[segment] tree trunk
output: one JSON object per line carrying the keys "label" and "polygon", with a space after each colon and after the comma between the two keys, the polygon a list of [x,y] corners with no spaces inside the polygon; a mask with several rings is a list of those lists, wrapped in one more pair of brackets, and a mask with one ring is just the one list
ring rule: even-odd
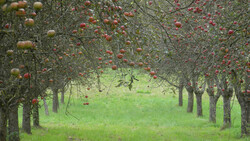
{"label": "tree trunk", "polygon": [[231,110],[230,103],[231,97],[226,95],[227,96],[223,96],[223,105],[224,115],[223,119],[224,127],[231,127]]}
{"label": "tree trunk", "polygon": [[196,95],[197,107],[197,115],[198,117],[203,116],[202,109],[202,95],[203,94],[199,93],[194,94]]}
{"label": "tree trunk", "polygon": [[44,102],[45,113],[48,117],[49,116],[49,112],[47,103],[45,98],[44,96],[43,102]]}
{"label": "tree trunk", "polygon": [[241,90],[240,88],[236,86],[235,89],[236,95],[239,103],[241,107],[241,134],[242,138],[244,136],[250,136],[250,97],[249,93],[248,96],[246,93],[246,95],[239,90]]}
{"label": "tree trunk", "polygon": [[64,96],[65,92],[63,87],[61,93],[61,103],[64,104]]}
{"label": "tree trunk", "polygon": [[58,111],[59,106],[58,99],[58,89],[53,89],[53,105],[52,109],[53,107],[53,112],[57,113]]}
{"label": "tree trunk", "polygon": [[249,103],[250,102],[243,104],[242,103],[241,110],[241,135],[244,136],[244,135],[249,136],[250,134],[250,125],[248,124],[250,124],[249,120],[250,122],[250,117],[249,113],[250,114],[248,105]]}
{"label": "tree trunk", "polygon": [[40,127],[39,118],[39,109],[38,105],[39,107],[38,103],[34,105],[33,110],[33,126],[36,127]]}
{"label": "tree trunk", "polygon": [[183,106],[183,85],[180,85],[179,90],[179,106]]}
{"label": "tree trunk", "polygon": [[193,91],[188,91],[188,101],[187,112],[191,113],[192,111],[193,113],[193,106],[194,100]]}
{"label": "tree trunk", "polygon": [[2,108],[0,108],[0,141],[6,141],[7,133],[7,118],[6,111]]}
{"label": "tree trunk", "polygon": [[19,134],[18,118],[18,105],[16,105],[12,107],[11,108],[9,112],[9,121],[8,125],[9,124],[8,128],[9,136],[9,141],[20,141]]}
{"label": "tree trunk", "polygon": [[[207,82],[208,86],[207,91],[209,98],[209,121],[215,123],[216,123],[216,107],[218,100],[222,93],[217,76],[213,79],[207,79]],[[214,94],[214,87],[215,83],[217,86],[217,92],[218,93]]]}
{"label": "tree trunk", "polygon": [[250,84],[249,86],[250,80],[250,76],[249,78],[250,73],[248,72],[245,76],[245,92],[242,92],[242,85],[239,80],[237,75],[234,70],[233,72],[233,76],[234,76],[237,83],[236,82],[234,86],[235,90],[235,94],[239,103],[241,107],[241,136],[250,136],[250,96],[248,92],[247,92],[250,88]]}
{"label": "tree trunk", "polygon": [[216,102],[217,104],[215,97],[213,96],[209,96],[209,121],[215,123],[216,123]]}
{"label": "tree trunk", "polygon": [[29,100],[27,101],[23,104],[23,117],[22,124],[22,128],[24,131],[25,132],[28,134],[31,134],[31,123],[30,119],[31,115],[31,104]]}
{"label": "tree trunk", "polygon": [[240,93],[240,89],[236,89],[237,92],[236,93],[237,97],[241,107],[241,134],[242,138],[244,136],[250,136],[250,95],[244,95],[241,91]]}

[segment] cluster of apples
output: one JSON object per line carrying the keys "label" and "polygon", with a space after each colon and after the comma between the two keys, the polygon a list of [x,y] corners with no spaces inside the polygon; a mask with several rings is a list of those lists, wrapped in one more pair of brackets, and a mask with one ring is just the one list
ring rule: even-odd
{"label": "cluster of apples", "polygon": [[[26,9],[28,6],[28,2],[24,0],[23,1],[13,2],[12,2],[9,4],[6,3],[6,0],[0,0],[0,5],[3,5],[2,8],[3,11],[6,12],[16,11],[16,16],[21,17],[27,16],[26,15],[25,7]],[[34,2],[33,5],[34,10],[36,11],[40,11],[42,9],[43,5],[41,2]],[[36,13],[34,12],[29,15],[33,16],[36,16]]]}
{"label": "cluster of apples", "polygon": [[32,104],[38,104],[39,100],[37,99],[32,99]]}
{"label": "cluster of apples", "polygon": [[[83,105],[89,105],[89,103],[88,102],[84,102]],[[85,98],[87,99],[88,97],[86,94]]]}
{"label": "cluster of apples", "polygon": [[32,43],[32,41],[27,40],[29,41],[18,41],[17,44],[17,48],[20,49],[30,49],[35,47],[35,44]]}

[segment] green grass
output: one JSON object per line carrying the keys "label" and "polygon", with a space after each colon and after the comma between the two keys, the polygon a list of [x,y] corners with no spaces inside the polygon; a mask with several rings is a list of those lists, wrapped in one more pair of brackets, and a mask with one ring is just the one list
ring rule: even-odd
{"label": "green grass", "polygon": [[[32,136],[21,132],[21,140],[28,141],[81,141],[232,141],[237,140],[246,141],[250,140],[250,138],[246,138],[240,139],[240,108],[236,100],[233,104],[232,115],[232,128],[220,131],[220,128],[223,122],[223,113],[222,101],[220,100],[217,105],[217,123],[215,124],[208,122],[209,103],[207,93],[203,97],[203,108],[204,116],[200,118],[196,118],[196,109],[193,114],[186,113],[187,97],[186,91],[184,97],[184,107],[180,107],[177,105],[178,101],[178,97],[174,94],[169,87],[159,87],[155,81],[147,81],[151,78],[142,75],[138,76],[139,82],[136,81],[131,92],[126,88],[122,87],[118,88],[113,87],[119,82],[114,82],[108,93],[107,94],[108,87],[104,91],[100,93],[93,88],[87,92],[83,86],[80,93],[75,87],[73,90],[73,97],[69,109],[70,115],[65,114],[66,105],[60,105],[60,109],[57,114],[50,112],[50,116],[45,116],[43,106],[40,111],[40,120],[42,128],[40,129],[32,128]],[[110,80],[114,79],[109,75],[104,75],[104,81],[106,86],[110,86]],[[82,105],[83,102],[87,102],[83,95],[89,95],[88,101],[90,105]],[[50,99],[49,102],[49,109],[52,109]],[[165,94],[161,92],[165,90]],[[67,94],[69,96],[69,90]]]}

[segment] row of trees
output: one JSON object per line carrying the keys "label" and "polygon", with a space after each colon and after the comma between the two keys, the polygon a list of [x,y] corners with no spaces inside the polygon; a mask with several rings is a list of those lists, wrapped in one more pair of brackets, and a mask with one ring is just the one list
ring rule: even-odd
{"label": "row of trees", "polygon": [[[144,14],[151,18],[151,21],[155,21],[155,28],[158,29],[155,33],[160,39],[157,49],[160,49],[159,61],[152,63],[160,69],[157,73],[161,78],[167,81],[172,85],[179,89],[179,105],[182,106],[182,93],[184,86],[188,93],[188,101],[187,112],[192,112],[193,108],[194,94],[197,102],[197,116],[202,116],[202,96],[206,90],[210,101],[210,111],[209,120],[216,123],[216,103],[221,95],[223,99],[224,115],[224,123],[223,128],[231,126],[231,112],[230,102],[234,93],[241,107],[241,131],[242,135],[249,135],[249,130],[250,112],[249,114],[250,98],[249,81],[250,77],[249,48],[248,42],[249,37],[248,24],[249,19],[247,1],[199,1],[197,0],[181,2],[175,1],[175,3],[162,2],[162,3],[154,1],[151,5],[142,5],[138,2],[135,2]],[[162,6],[170,7],[168,11],[164,11]]]}
{"label": "row of trees", "polygon": [[[155,79],[159,77],[179,89],[179,105],[182,106],[182,92],[185,86],[188,92],[188,112],[193,112],[194,93],[197,101],[197,115],[202,117],[202,96],[206,90],[210,98],[210,121],[216,122],[216,104],[219,97],[223,96],[224,108],[224,126],[229,128],[231,123],[230,112],[230,101],[234,90],[242,110],[242,135],[249,135],[249,123],[250,119],[249,108],[250,101],[249,78],[250,71],[248,37],[249,37],[248,12],[247,1],[217,1],[211,0],[201,1],[197,0],[177,1],[170,1],[156,0],[152,1],[136,0],[103,0],[99,1],[77,0],[66,1],[62,0],[44,1],[22,1],[0,0],[1,9],[0,14],[1,25],[0,30],[0,139],[4,141],[8,135],[9,140],[19,140],[18,113],[18,108],[21,104],[23,108],[23,118],[22,127],[25,132],[31,133],[30,117],[33,112],[33,126],[39,127],[39,96],[46,102],[45,92],[50,88],[53,93],[53,112],[57,112],[59,106],[58,93],[62,91],[61,100],[63,104],[65,88],[72,82],[87,86],[95,82],[99,84],[97,88],[101,91],[100,79],[105,67],[124,73],[128,73],[122,69],[126,67],[143,69]],[[130,89],[134,78],[130,71],[131,81],[128,85]]]}

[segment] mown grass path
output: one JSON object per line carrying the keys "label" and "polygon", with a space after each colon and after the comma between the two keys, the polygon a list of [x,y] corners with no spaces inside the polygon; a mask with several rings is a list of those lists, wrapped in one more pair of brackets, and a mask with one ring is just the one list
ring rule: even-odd
{"label": "mown grass path", "polygon": [[[207,94],[204,94],[203,99],[203,106],[204,116],[200,118],[196,118],[196,110],[191,114],[186,113],[187,97],[186,92],[184,95],[184,107],[178,107],[178,97],[174,95],[170,88],[164,88],[150,89],[157,84],[148,81],[149,78],[139,77],[141,81],[136,83],[131,91],[124,87],[119,88],[111,87],[109,94],[105,92],[100,93],[92,89],[88,91],[83,90],[82,95],[77,98],[76,89],[74,89],[74,95],[71,100],[71,104],[68,110],[72,115],[66,115],[65,112],[66,105],[60,105],[60,109],[58,114],[55,114],[50,111],[50,116],[45,116],[43,106],[40,111],[40,116],[42,128],[40,129],[32,129],[32,136],[21,132],[21,139],[24,141],[104,141],[234,141],[239,140],[246,141],[250,140],[249,138],[240,139],[240,108],[236,100],[233,104],[232,113],[232,128],[220,131],[223,113],[222,101],[221,98],[217,105],[217,124],[209,123],[208,120],[209,103]],[[87,94],[89,96],[88,101],[91,105],[85,105],[81,104],[87,99],[82,96]],[[51,110],[51,101],[48,101],[50,110]],[[162,93],[163,89],[167,90],[165,94]],[[20,111],[20,120],[21,118],[21,109]],[[77,117],[78,119],[74,118],[73,116]]]}

